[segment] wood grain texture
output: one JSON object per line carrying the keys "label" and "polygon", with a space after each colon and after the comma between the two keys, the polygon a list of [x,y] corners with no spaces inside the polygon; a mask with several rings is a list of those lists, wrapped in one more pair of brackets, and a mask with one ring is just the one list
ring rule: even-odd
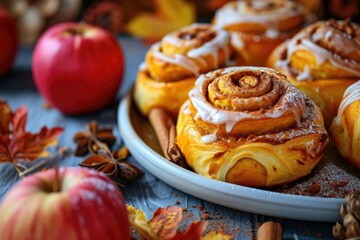
{"label": "wood grain texture", "polygon": [[[159,180],[144,169],[130,155],[129,160],[145,171],[145,175],[138,181],[126,186],[123,190],[127,203],[143,210],[148,218],[152,218],[152,214],[157,208],[175,205],[186,209],[183,215],[183,222],[180,228],[185,229],[191,221],[208,220],[208,229],[231,231],[236,231],[236,239],[255,239],[259,223],[267,221],[281,222],[283,229],[283,239],[333,239],[331,233],[332,223],[309,222],[269,217],[231,209],[196,198],[180,191]],[[96,120],[100,125],[113,127],[114,133],[118,138],[115,148],[119,148],[123,145],[117,125],[117,108],[120,100],[131,88],[135,79],[138,66],[143,60],[148,46],[143,45],[140,41],[126,37],[119,38],[124,50],[126,59],[126,69],[122,86],[119,91],[117,100],[106,108],[98,112],[77,116],[71,116],[63,115],[55,109],[44,109],[44,99],[38,94],[33,82],[31,72],[31,62],[32,48],[21,48],[17,56],[15,67],[12,73],[0,80],[0,98],[6,100],[14,110],[22,105],[28,106],[29,112],[26,128],[30,131],[37,131],[43,126],[62,126],[66,130],[60,137],[60,146],[68,146],[75,150],[75,145],[72,141],[72,137],[76,132],[84,129],[89,121]],[[0,201],[6,193],[19,179],[17,173],[10,164],[0,164]],[[76,166],[85,158],[71,154],[65,158],[58,161],[60,166]]]}

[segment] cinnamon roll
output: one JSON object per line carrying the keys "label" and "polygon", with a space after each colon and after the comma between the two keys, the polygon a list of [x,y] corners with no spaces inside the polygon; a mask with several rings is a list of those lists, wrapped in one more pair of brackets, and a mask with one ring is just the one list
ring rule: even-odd
{"label": "cinnamon roll", "polygon": [[330,20],[317,22],[309,26],[300,32],[290,40],[276,48],[268,60],[268,66],[272,67],[288,76],[291,82],[302,92],[308,95],[321,109],[325,120],[325,126],[329,127],[336,114],[344,92],[346,88],[355,82],[360,78],[360,25],[352,23],[349,20],[343,21]]}
{"label": "cinnamon roll", "polygon": [[199,77],[196,81],[195,86],[189,93],[189,100],[184,103],[180,110],[177,126],[177,144],[190,167],[199,174],[210,178],[242,185],[258,187],[268,187],[287,183],[309,174],[321,158],[328,141],[328,136],[323,124],[323,119],[319,108],[308,98],[301,93],[287,80],[286,76],[268,68],[250,67],[231,67],[210,72]]}
{"label": "cinnamon roll", "polygon": [[225,66],[232,52],[230,44],[230,35],[224,30],[216,29],[209,24],[193,24],[167,35],[159,42],[152,45],[146,55],[145,65],[139,69],[137,79],[135,83],[134,96],[135,102],[140,110],[144,115],[148,115],[151,109],[155,107],[160,107],[164,108],[176,118],[181,104],[186,100],[188,92],[193,86],[195,79],[201,74]]}
{"label": "cinnamon roll", "polygon": [[231,32],[231,42],[236,52],[235,65],[241,65],[264,66],[267,58],[276,47],[286,39],[291,37],[305,25],[310,21],[310,16],[298,2],[287,0],[258,0],[246,1],[245,0],[229,2],[217,11],[213,20],[214,25],[225,29]]}
{"label": "cinnamon roll", "polygon": [[337,116],[335,118],[330,128],[330,132],[333,139],[335,143],[337,148],[343,157],[350,163],[360,170],[360,80],[355,83],[346,89],[344,94],[343,99],[339,107]]}

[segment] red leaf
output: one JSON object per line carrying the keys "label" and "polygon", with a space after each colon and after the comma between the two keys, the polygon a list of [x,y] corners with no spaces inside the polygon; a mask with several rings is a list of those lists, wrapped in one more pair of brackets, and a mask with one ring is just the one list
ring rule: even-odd
{"label": "red leaf", "polygon": [[61,127],[56,127],[49,129],[47,127],[43,127],[39,133],[32,133],[26,132],[25,127],[27,119],[27,107],[19,107],[15,112],[12,112],[8,104],[0,99],[0,140],[0,162],[16,162],[20,160],[28,161],[32,161],[40,157],[45,157],[49,154],[46,150],[47,147],[57,144],[57,138],[63,131]]}

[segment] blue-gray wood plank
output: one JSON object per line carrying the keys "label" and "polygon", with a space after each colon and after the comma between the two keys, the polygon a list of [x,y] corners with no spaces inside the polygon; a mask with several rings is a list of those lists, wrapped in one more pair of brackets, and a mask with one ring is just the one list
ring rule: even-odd
{"label": "blue-gray wood plank", "polygon": [[[196,198],[171,187],[145,171],[145,175],[138,181],[126,186],[123,190],[126,202],[144,211],[149,220],[156,208],[176,205],[188,209],[184,213],[182,229],[188,226],[190,222],[202,219],[203,213],[199,207],[203,206],[210,216],[208,220],[208,229],[235,231],[237,239],[255,239],[259,223],[271,220],[281,223],[284,231],[283,239],[332,239],[331,229],[334,223],[311,222],[269,217],[231,209]],[[18,53],[13,71],[7,76],[0,80],[0,98],[7,101],[14,110],[24,104],[29,110],[28,119],[26,128],[30,131],[37,131],[44,125],[49,127],[58,126],[64,127],[65,131],[59,138],[60,146],[68,146],[74,149],[75,145],[71,140],[75,133],[84,129],[89,121],[95,120],[102,126],[112,126],[118,139],[117,148],[123,145],[117,124],[117,110],[119,101],[131,88],[135,79],[138,66],[143,60],[148,47],[138,40],[128,37],[121,37],[119,41],[123,47],[126,61],[126,67],[122,85],[119,90],[117,99],[114,103],[100,111],[92,114],[86,114],[79,116],[67,116],[54,109],[44,109],[44,100],[37,91],[32,79],[31,66],[32,47],[21,47]],[[18,174],[10,164],[3,162],[0,166],[0,201],[11,187],[19,180]],[[60,166],[77,166],[84,158],[70,155],[58,162]],[[141,168],[134,158],[130,156],[129,160]]]}

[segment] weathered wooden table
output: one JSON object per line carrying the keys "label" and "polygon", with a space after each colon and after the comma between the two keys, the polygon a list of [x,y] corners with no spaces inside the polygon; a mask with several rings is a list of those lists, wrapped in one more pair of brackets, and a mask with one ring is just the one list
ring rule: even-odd
{"label": "weathered wooden table", "polygon": [[[149,220],[156,208],[176,205],[187,210],[183,213],[183,221],[182,228],[187,227],[191,221],[208,220],[208,229],[231,231],[235,231],[237,239],[256,239],[258,225],[263,222],[271,220],[282,224],[284,234],[282,239],[333,239],[331,230],[334,223],[312,222],[269,217],[231,209],[196,198],[171,187],[145,170],[145,174],[138,181],[126,186],[123,190],[127,203],[143,210]],[[148,47],[138,40],[127,37],[120,37],[120,41],[125,52],[126,68],[122,86],[119,91],[117,101],[108,107],[96,113],[77,116],[70,116],[64,115],[55,109],[44,109],[44,100],[38,93],[32,80],[31,65],[32,47],[23,47],[19,50],[13,72],[0,81],[0,98],[6,101],[15,109],[24,104],[29,110],[27,125],[28,131],[38,131],[44,125],[49,127],[58,126],[64,127],[64,133],[59,137],[60,146],[68,146],[74,149],[75,145],[72,140],[74,134],[85,129],[87,124],[92,120],[96,120],[101,126],[113,126],[114,133],[118,138],[117,147],[119,148],[123,145],[117,124],[117,112],[119,100],[132,88],[138,66],[143,60]],[[5,196],[7,192],[20,178],[11,164],[0,164],[0,200]],[[76,166],[85,159],[71,154],[58,162],[60,166]],[[142,168],[131,155],[129,161]]]}

